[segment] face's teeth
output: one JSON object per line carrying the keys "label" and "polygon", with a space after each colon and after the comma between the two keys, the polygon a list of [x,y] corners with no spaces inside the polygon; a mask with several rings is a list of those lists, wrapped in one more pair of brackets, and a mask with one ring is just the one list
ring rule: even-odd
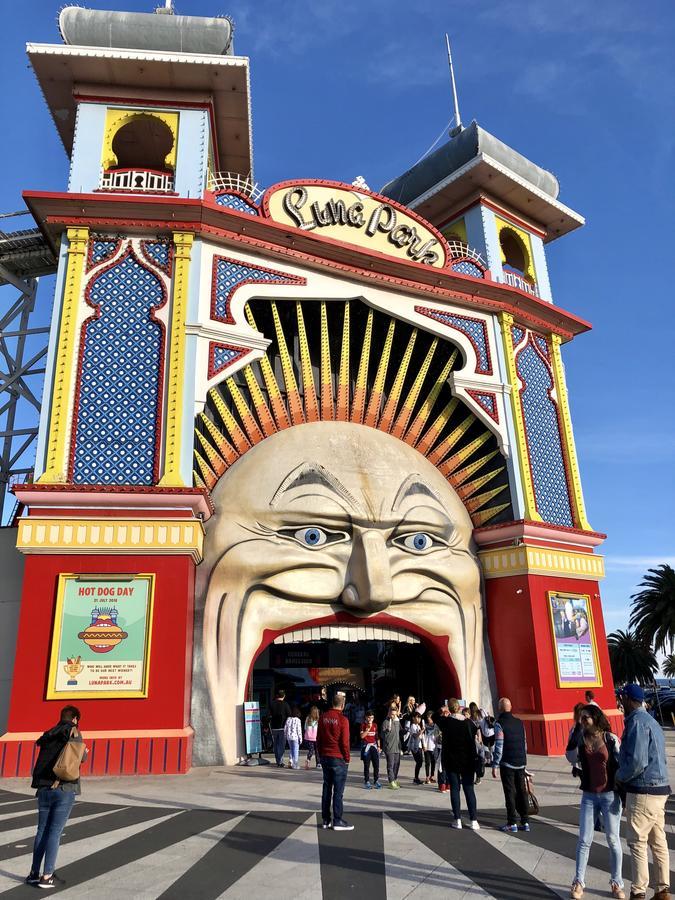
{"label": "face's teeth", "polygon": [[407,630],[376,626],[361,626],[322,625],[314,627],[294,630],[280,635],[274,640],[274,644],[286,644],[330,639],[347,642],[355,642],[364,640],[377,641],[389,641],[413,644],[420,644],[420,639]]}

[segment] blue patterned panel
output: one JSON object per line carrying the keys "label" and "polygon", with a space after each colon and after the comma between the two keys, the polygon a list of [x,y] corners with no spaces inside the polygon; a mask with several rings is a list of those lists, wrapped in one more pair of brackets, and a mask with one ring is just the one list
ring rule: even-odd
{"label": "blue patterned panel", "polygon": [[551,371],[530,342],[516,356],[517,373],[524,384],[521,396],[537,510],[546,522],[572,527],[573,521],[556,406],[549,393],[553,386]]}
{"label": "blue patterned panel", "polygon": [[141,265],[133,255],[128,254],[119,262],[99,275],[88,288],[88,299],[99,306],[100,316],[88,322],[79,385],[79,406],[76,428],[72,479],[74,483],[111,485],[152,484],[154,473],[162,333],[161,325],[151,319],[152,312],[166,300],[159,278]]}
{"label": "blue patterned panel", "polygon": [[215,196],[215,201],[218,205],[240,212],[255,216],[259,214],[257,209],[242,197],[236,194],[222,193]]}
{"label": "blue patterned panel", "polygon": [[496,412],[495,402],[495,398],[493,394],[482,394],[477,392],[472,394],[478,402],[490,415],[494,416]]}
{"label": "blue patterned panel", "polygon": [[265,269],[252,267],[223,257],[215,257],[213,278],[211,318],[217,320],[229,323],[234,323],[230,310],[230,303],[232,296],[239,286],[249,282],[262,283],[271,283],[275,282],[286,284],[301,283],[302,279]]}
{"label": "blue patterned panel", "polygon": [[170,252],[170,246],[168,241],[143,241],[142,244],[143,251],[151,261],[159,268],[168,273],[171,259]]}
{"label": "blue patterned panel", "polygon": [[463,260],[451,266],[452,271],[465,275],[477,278],[484,278],[484,273],[478,266],[468,260]]}
{"label": "blue patterned panel", "polygon": [[524,337],[525,333],[524,329],[523,329],[515,325],[511,327],[511,330],[513,345],[515,347],[520,344]]}
{"label": "blue patterned panel", "polygon": [[539,335],[534,335],[534,340],[538,348],[543,355],[548,359],[549,357],[549,350],[548,345],[546,339]]}
{"label": "blue patterned panel", "polygon": [[488,345],[485,322],[479,319],[453,314],[440,310],[423,307],[415,307],[415,311],[455,328],[467,336],[471,342],[476,353],[477,361],[476,372],[482,374],[492,374],[491,360]]}
{"label": "blue patterned panel", "polygon": [[112,239],[108,240],[104,239],[94,239],[90,245],[90,253],[89,260],[90,266],[96,265],[113,255],[118,245],[118,239]]}

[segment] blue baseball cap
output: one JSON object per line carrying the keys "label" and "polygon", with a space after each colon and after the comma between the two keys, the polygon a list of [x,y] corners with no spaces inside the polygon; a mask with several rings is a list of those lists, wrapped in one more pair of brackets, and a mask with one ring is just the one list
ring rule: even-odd
{"label": "blue baseball cap", "polygon": [[639,702],[643,702],[645,698],[643,688],[633,682],[624,686],[621,691],[621,695],[625,696],[634,701]]}

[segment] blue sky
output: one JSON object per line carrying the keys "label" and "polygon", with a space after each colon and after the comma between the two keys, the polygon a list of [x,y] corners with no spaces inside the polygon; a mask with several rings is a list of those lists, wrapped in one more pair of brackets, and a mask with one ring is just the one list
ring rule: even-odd
{"label": "blue sky", "polygon": [[[675,7],[670,0],[655,0],[640,7],[626,0],[566,0],[565,4],[538,0],[480,0],[471,4],[440,0],[407,4],[390,0],[288,0],[284,3],[260,0],[177,0],[178,13],[207,15],[228,13],[236,20],[235,51],[251,58],[255,176],[262,187],[287,178],[320,177],[349,181],[360,173],[375,190],[417,161],[446,129],[452,113],[443,32],[451,33],[463,120],[477,119],[482,126],[560,178],[562,201],[587,217],[587,226],[547,248],[554,302],[592,321],[595,330],[563,349],[589,519],[593,527],[610,535],[604,546],[608,576],[601,587],[608,631],[627,625],[629,598],[648,566],[675,561],[675,448],[672,260],[674,255],[673,170],[675,163]],[[0,146],[3,181],[0,187],[0,210],[19,209],[21,189],[66,189],[67,160],[24,54],[25,41],[58,42],[55,1],[27,0],[12,5],[12,15],[3,22],[1,71],[3,80],[5,134]],[[152,2],[125,0],[123,8],[151,12]],[[51,286],[45,279],[39,304],[47,308]],[[89,0],[90,7],[109,8],[118,4]]]}

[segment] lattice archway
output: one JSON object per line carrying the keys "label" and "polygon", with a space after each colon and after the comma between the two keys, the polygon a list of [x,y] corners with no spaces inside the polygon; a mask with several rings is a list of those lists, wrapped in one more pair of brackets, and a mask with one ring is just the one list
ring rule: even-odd
{"label": "lattice archway", "polygon": [[225,471],[251,447],[280,430],[308,422],[347,421],[381,430],[413,446],[441,472],[462,499],[476,526],[510,520],[513,516],[505,461],[499,449],[496,437],[459,398],[452,396],[447,377],[464,363],[459,349],[438,336],[372,308],[360,301],[281,301],[258,299],[249,302],[244,310],[248,323],[272,341],[264,356],[234,373],[209,391],[204,410],[196,419],[194,470],[195,484],[211,490]]}

